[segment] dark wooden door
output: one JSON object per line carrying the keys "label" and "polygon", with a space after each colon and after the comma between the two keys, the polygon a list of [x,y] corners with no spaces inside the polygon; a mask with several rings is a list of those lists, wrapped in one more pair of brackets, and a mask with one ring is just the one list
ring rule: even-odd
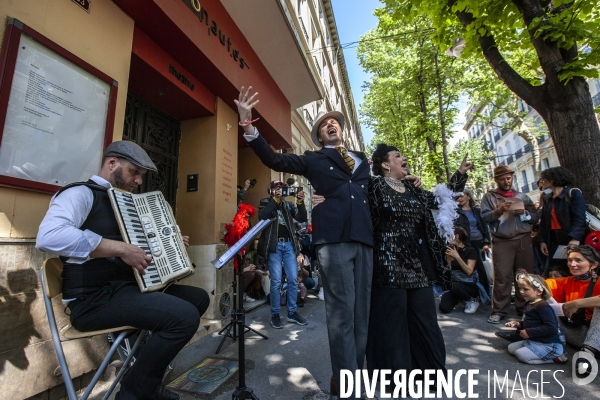
{"label": "dark wooden door", "polygon": [[132,93],[128,92],[123,132],[123,140],[130,140],[138,144],[146,151],[157,167],[158,172],[148,172],[144,177],[143,185],[137,191],[141,193],[160,190],[175,211],[176,193],[178,185],[178,157],[181,132],[180,127],[180,121],[164,113]]}

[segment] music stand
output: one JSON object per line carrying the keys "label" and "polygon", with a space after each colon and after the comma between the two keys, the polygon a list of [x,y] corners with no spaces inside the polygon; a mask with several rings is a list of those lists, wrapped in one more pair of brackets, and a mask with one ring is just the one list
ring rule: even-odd
{"label": "music stand", "polygon": [[[243,307],[242,284],[243,258],[240,252],[244,246],[250,242],[275,219],[262,220],[251,229],[220,257],[211,262],[218,270],[226,264],[234,257],[238,257],[237,280],[237,291],[234,289],[234,307],[237,299],[237,309],[232,310],[232,320],[228,326],[220,331],[219,334],[227,328],[227,335],[222,340],[216,353],[218,353],[227,337],[231,337],[234,341],[236,336],[235,327],[239,333],[238,345],[239,379],[238,385],[232,396],[232,400],[260,400],[253,394],[253,390],[245,385],[245,346],[244,335],[246,332],[245,328],[254,332],[266,339],[269,339],[264,335],[259,333],[245,324],[245,311]],[[232,327],[234,327],[234,333],[232,337],[229,333]]]}

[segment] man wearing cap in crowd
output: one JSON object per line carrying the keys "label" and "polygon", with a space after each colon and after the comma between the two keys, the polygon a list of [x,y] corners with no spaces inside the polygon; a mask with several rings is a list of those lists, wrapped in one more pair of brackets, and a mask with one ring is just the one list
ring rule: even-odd
{"label": "man wearing cap in crowd", "polygon": [[345,121],[342,113],[335,111],[319,113],[313,123],[311,134],[314,145],[321,150],[307,151],[302,155],[284,154],[274,152],[252,124],[252,109],[258,102],[255,98],[257,93],[251,94],[251,86],[246,90],[242,87],[236,103],[240,116],[240,125],[244,127],[244,135],[250,146],[265,165],[276,171],[306,176],[317,194],[325,196],[327,201],[314,208],[312,214],[312,237],[319,264],[324,290],[330,352],[333,374],[331,385],[332,393],[337,391],[336,384],[340,382],[340,370],[345,369],[352,371],[363,368],[366,348],[372,275],[372,257],[373,233],[368,202],[368,184],[370,168],[365,156],[362,152],[347,151],[343,146],[343,132]]}
{"label": "man wearing cap in crowd", "polygon": [[[52,198],[49,209],[40,226],[35,247],[41,250],[58,254],[63,264],[63,300],[69,310],[71,325],[81,331],[101,330],[122,326],[131,326],[152,331],[131,368],[121,382],[121,387],[115,398],[119,400],[147,399],[160,400],[176,400],[180,396],[168,390],[162,385],[162,378],[168,365],[195,333],[199,325],[200,318],[210,304],[208,294],[202,288],[180,285],[171,285],[163,292],[142,293],[137,285],[132,267],[143,274],[151,258],[139,247],[122,241],[117,222],[106,189],[113,187],[131,192],[142,183],[142,177],[148,170],[157,172],[156,167],[145,151],[135,143],[128,141],[118,141],[110,144],[105,151],[100,171],[87,181],[67,185]],[[189,239],[184,236],[186,247]]]}
{"label": "man wearing cap in crowd", "polygon": [[531,244],[531,233],[532,227],[539,219],[535,205],[528,196],[513,189],[513,179],[514,171],[506,165],[499,165],[494,170],[494,179],[498,188],[488,191],[483,197],[481,203],[481,217],[484,222],[489,224],[492,240],[494,275],[492,298],[492,313],[487,322],[497,324],[508,315],[511,302],[511,290],[513,283],[515,287],[515,303],[517,314],[522,315],[524,310],[525,302],[519,291],[515,278],[517,269],[525,269],[528,273],[533,273],[533,252]]}
{"label": "man wearing cap in crowd", "polygon": [[259,218],[262,220],[276,218],[262,233],[258,245],[258,254],[266,259],[269,270],[270,284],[271,325],[277,329],[283,328],[280,317],[281,297],[280,289],[282,284],[282,263],[285,270],[287,282],[287,297],[286,301],[287,313],[287,321],[301,325],[306,325],[308,321],[297,313],[298,269],[296,258],[300,251],[296,239],[294,219],[300,222],[307,222],[307,212],[304,203],[304,191],[298,192],[296,204],[285,200],[282,196],[283,181],[271,181],[268,190],[271,197],[261,200],[260,205]]}

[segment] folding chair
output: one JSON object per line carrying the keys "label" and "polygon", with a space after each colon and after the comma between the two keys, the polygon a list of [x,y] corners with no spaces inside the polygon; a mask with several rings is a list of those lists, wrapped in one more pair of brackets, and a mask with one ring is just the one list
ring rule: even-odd
{"label": "folding chair", "polygon": [[[51,258],[44,261],[40,273],[40,277],[46,311],[55,349],[64,380],[69,400],[78,400],[63,350],[62,342],[89,337],[109,334],[113,336],[113,342],[108,353],[101,364],[80,400],[87,399],[108,365],[112,357],[129,334],[139,329],[127,326],[96,331],[81,332],[70,326],[63,332],[61,337],[57,326],[51,299],[62,293],[62,281],[61,274],[63,266],[59,258]],[[132,364],[132,360],[145,335],[145,330],[138,333],[138,338],[125,359],[122,358],[123,364],[114,381],[102,399],[107,400],[127,369]]]}

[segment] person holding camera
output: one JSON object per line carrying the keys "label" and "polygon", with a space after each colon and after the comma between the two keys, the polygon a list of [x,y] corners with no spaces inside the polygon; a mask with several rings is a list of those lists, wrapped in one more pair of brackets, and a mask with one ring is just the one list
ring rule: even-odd
{"label": "person holding camera", "polygon": [[237,187],[237,205],[239,206],[247,192],[247,190],[253,188],[257,181],[256,179],[247,179],[245,182],[243,187],[239,185]]}
{"label": "person holding camera", "polygon": [[283,328],[280,316],[280,290],[282,283],[282,261],[288,282],[287,299],[287,321],[303,325],[307,324],[307,320],[297,313],[298,273],[296,258],[300,251],[295,236],[293,218],[301,222],[307,222],[307,212],[304,203],[304,191],[298,191],[295,204],[286,200],[282,197],[284,184],[280,181],[271,181],[268,189],[270,197],[262,200],[259,215],[260,220],[275,218],[273,222],[264,230],[258,244],[258,255],[265,257],[268,265],[271,283],[270,287],[271,325],[277,329]]}

